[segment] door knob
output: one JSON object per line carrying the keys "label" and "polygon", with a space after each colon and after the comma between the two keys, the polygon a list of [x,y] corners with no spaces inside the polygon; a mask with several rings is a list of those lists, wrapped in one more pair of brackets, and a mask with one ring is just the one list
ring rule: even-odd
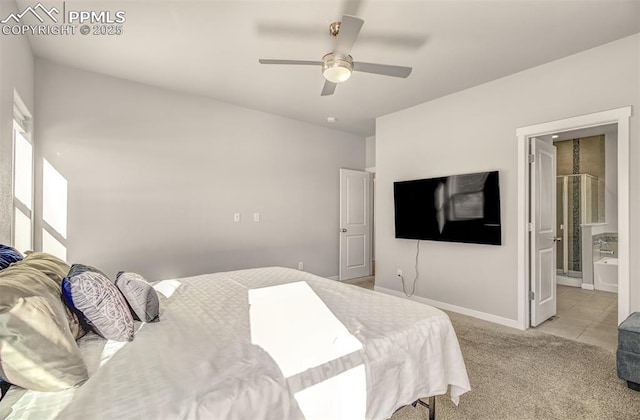
{"label": "door knob", "polygon": [[340,231],[343,233],[346,233],[347,231],[347,229],[346,228],[342,228]]}

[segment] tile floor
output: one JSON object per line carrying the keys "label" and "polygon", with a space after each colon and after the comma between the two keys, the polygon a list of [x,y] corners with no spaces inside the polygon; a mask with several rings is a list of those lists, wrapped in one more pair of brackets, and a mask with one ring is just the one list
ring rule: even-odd
{"label": "tile floor", "polygon": [[615,351],[617,343],[617,294],[603,291],[592,291],[570,286],[557,285],[557,315],[538,326],[536,330],[545,332],[582,342],[599,346]]}

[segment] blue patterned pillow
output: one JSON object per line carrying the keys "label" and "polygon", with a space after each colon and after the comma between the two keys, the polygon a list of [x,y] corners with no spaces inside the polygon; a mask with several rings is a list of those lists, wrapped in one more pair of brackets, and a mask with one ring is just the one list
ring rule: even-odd
{"label": "blue patterned pillow", "polygon": [[96,271],[74,269],[75,265],[70,269],[70,276],[64,278],[62,282],[62,294],[67,304],[78,313],[95,332],[105,338],[116,341],[132,341],[134,334],[133,319],[125,298],[109,278]]}
{"label": "blue patterned pillow", "polygon": [[89,271],[98,273],[108,279],[109,277],[104,273],[98,269],[94,267],[88,265],[80,264],[73,264],[69,270],[68,273],[67,277],[72,277],[79,274],[83,272]]}
{"label": "blue patterned pillow", "polygon": [[10,264],[22,260],[23,258],[22,254],[14,248],[12,247],[0,244],[0,270],[7,268]]}

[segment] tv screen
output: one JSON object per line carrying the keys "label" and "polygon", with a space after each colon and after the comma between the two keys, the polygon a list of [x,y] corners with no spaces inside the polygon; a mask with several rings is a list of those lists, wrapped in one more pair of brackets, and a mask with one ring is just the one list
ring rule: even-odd
{"label": "tv screen", "polygon": [[498,171],[493,171],[416,180],[394,182],[395,226],[395,238],[429,240],[501,245],[500,200]]}

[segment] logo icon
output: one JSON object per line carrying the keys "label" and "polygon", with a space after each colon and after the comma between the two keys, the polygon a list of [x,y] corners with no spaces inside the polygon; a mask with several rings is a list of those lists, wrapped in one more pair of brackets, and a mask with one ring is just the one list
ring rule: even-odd
{"label": "logo icon", "polygon": [[41,23],[44,23],[44,19],[41,13],[47,16],[55,23],[59,22],[58,21],[54,14],[59,14],[59,11],[55,6],[48,10],[43,4],[39,2],[36,6],[29,6],[20,13],[16,14],[12,13],[3,20],[0,23],[5,24],[12,20],[16,23],[19,23],[22,18],[29,13],[36,17]]}

